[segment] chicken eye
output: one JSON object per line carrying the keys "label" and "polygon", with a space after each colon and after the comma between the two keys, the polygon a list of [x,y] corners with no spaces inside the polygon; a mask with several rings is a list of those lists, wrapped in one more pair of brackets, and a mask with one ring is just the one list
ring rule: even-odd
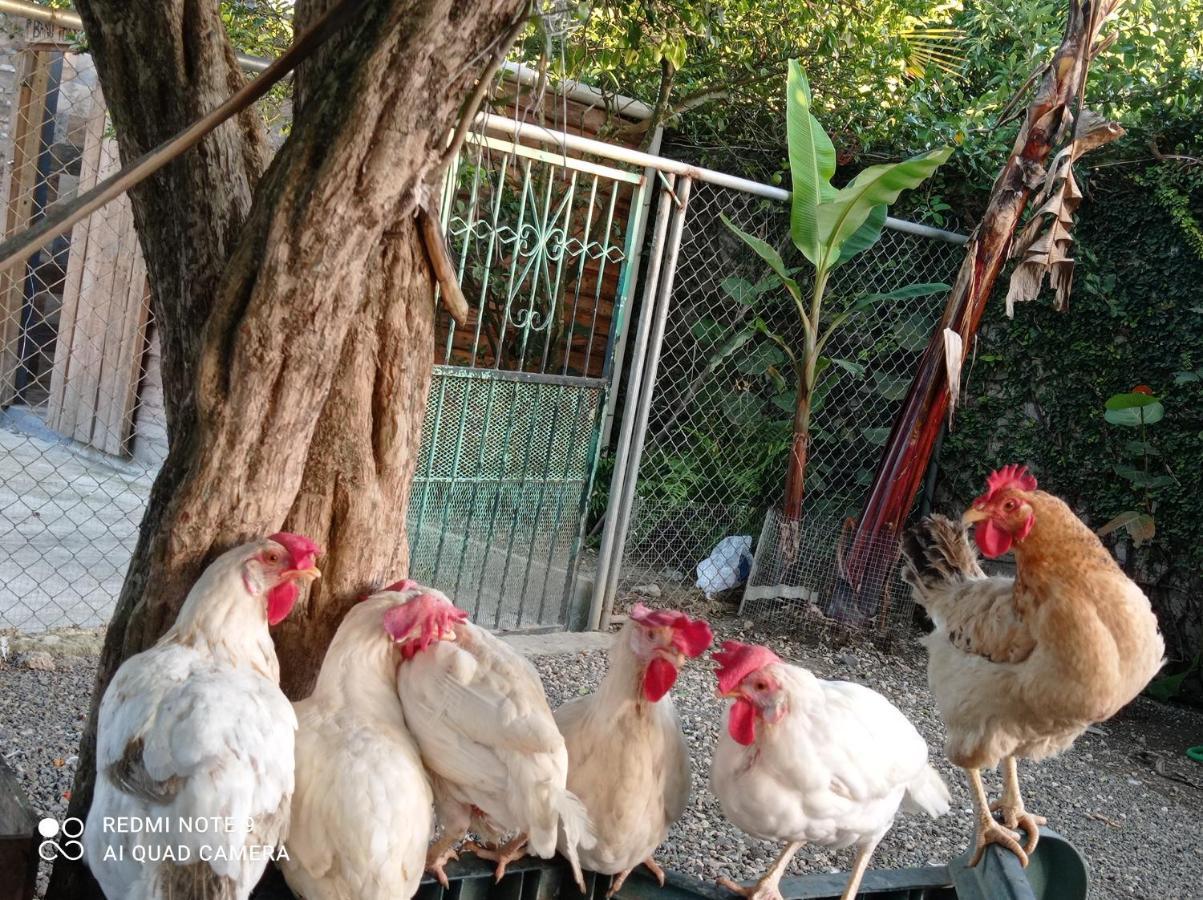
{"label": "chicken eye", "polygon": [[264,558],[267,563],[273,565],[279,563],[282,555],[277,551],[273,550],[269,550],[264,554]]}
{"label": "chicken eye", "polygon": [[1014,510],[1017,506],[1017,502],[1013,499],[1008,499],[1004,504],[1004,509],[1009,512]]}

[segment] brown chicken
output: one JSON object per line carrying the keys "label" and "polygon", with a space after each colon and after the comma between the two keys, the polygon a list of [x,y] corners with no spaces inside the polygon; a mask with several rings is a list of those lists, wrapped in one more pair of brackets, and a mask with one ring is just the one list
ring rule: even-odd
{"label": "brown chicken", "polygon": [[[1019,790],[1016,759],[1040,760],[1065,750],[1090,724],[1106,720],[1133,699],[1157,672],[1163,663],[1164,644],[1147,597],[1123,572],[1095,534],[1058,498],[1037,489],[1037,481],[1020,466],[1009,466],[990,475],[986,492],[975,500],[958,523],[938,515],[925,519],[904,539],[904,575],[936,626],[926,640],[929,653],[929,684],[947,728],[946,756],[968,773],[977,819],[975,865],[988,845],[995,842],[1012,850],[1026,866],[1045,818],[1027,812]],[[965,528],[975,524],[975,543],[990,558],[1014,549],[1017,577],[986,577]],[[1004,763],[1005,787],[1000,801],[989,805],[980,774],[981,768],[993,768]],[[1022,846],[1012,831],[1018,827],[1027,834]],[[1002,825],[990,813],[1001,812]]]}

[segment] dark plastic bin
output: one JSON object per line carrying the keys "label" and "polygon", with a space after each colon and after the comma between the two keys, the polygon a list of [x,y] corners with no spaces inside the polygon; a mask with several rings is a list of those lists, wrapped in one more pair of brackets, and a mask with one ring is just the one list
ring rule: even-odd
{"label": "dark plastic bin", "polygon": [[[870,870],[865,876],[858,896],[884,900],[1087,900],[1089,881],[1086,864],[1074,846],[1054,832],[1042,828],[1040,843],[1026,871],[1013,854],[996,846],[989,849],[979,867],[968,869],[968,853],[944,866],[889,870]],[[493,864],[468,855],[447,867],[451,885],[446,890],[431,878],[425,879],[417,895],[418,900],[559,900],[578,900],[581,896],[562,860],[546,861],[528,857],[511,865],[501,882],[493,883]],[[664,889],[642,867],[633,873],[616,896],[622,900],[732,900],[732,895],[719,886],[669,871]],[[837,900],[847,882],[847,872],[784,879],[780,887],[785,900]],[[288,900],[292,898],[278,873],[273,873],[253,895],[253,900]],[[603,900],[609,885],[609,877],[586,874],[589,900]]]}

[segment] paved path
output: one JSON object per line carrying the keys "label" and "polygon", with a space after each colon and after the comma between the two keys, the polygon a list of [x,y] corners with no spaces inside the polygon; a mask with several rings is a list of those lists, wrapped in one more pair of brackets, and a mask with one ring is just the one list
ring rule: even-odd
{"label": "paved path", "polygon": [[28,632],[72,626],[87,627],[105,624],[113,610],[135,541],[153,476],[151,472],[106,458],[46,431],[34,417],[11,410],[0,415],[0,628]]}

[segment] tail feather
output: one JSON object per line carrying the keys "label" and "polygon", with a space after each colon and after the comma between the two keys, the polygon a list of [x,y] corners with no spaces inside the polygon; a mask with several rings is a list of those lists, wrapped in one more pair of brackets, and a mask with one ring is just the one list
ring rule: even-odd
{"label": "tail feather", "polygon": [[940,515],[934,515],[924,519],[905,534],[902,546],[903,562],[902,576],[914,589],[916,599],[922,606],[936,588],[983,578],[985,574],[979,565],[977,553],[970,540],[966,527],[961,523]]}
{"label": "tail feather", "polygon": [[578,848],[588,849],[594,846],[596,839],[591,821],[585,806],[572,792],[565,790],[557,798],[556,807],[564,837],[561,843],[565,856],[570,864],[574,878],[582,893],[586,893],[586,887],[578,856]]}
{"label": "tail feather", "polygon": [[951,797],[948,787],[940,775],[932,766],[928,765],[907,787],[903,802],[903,809],[908,812],[927,814],[934,819],[950,811]]}

